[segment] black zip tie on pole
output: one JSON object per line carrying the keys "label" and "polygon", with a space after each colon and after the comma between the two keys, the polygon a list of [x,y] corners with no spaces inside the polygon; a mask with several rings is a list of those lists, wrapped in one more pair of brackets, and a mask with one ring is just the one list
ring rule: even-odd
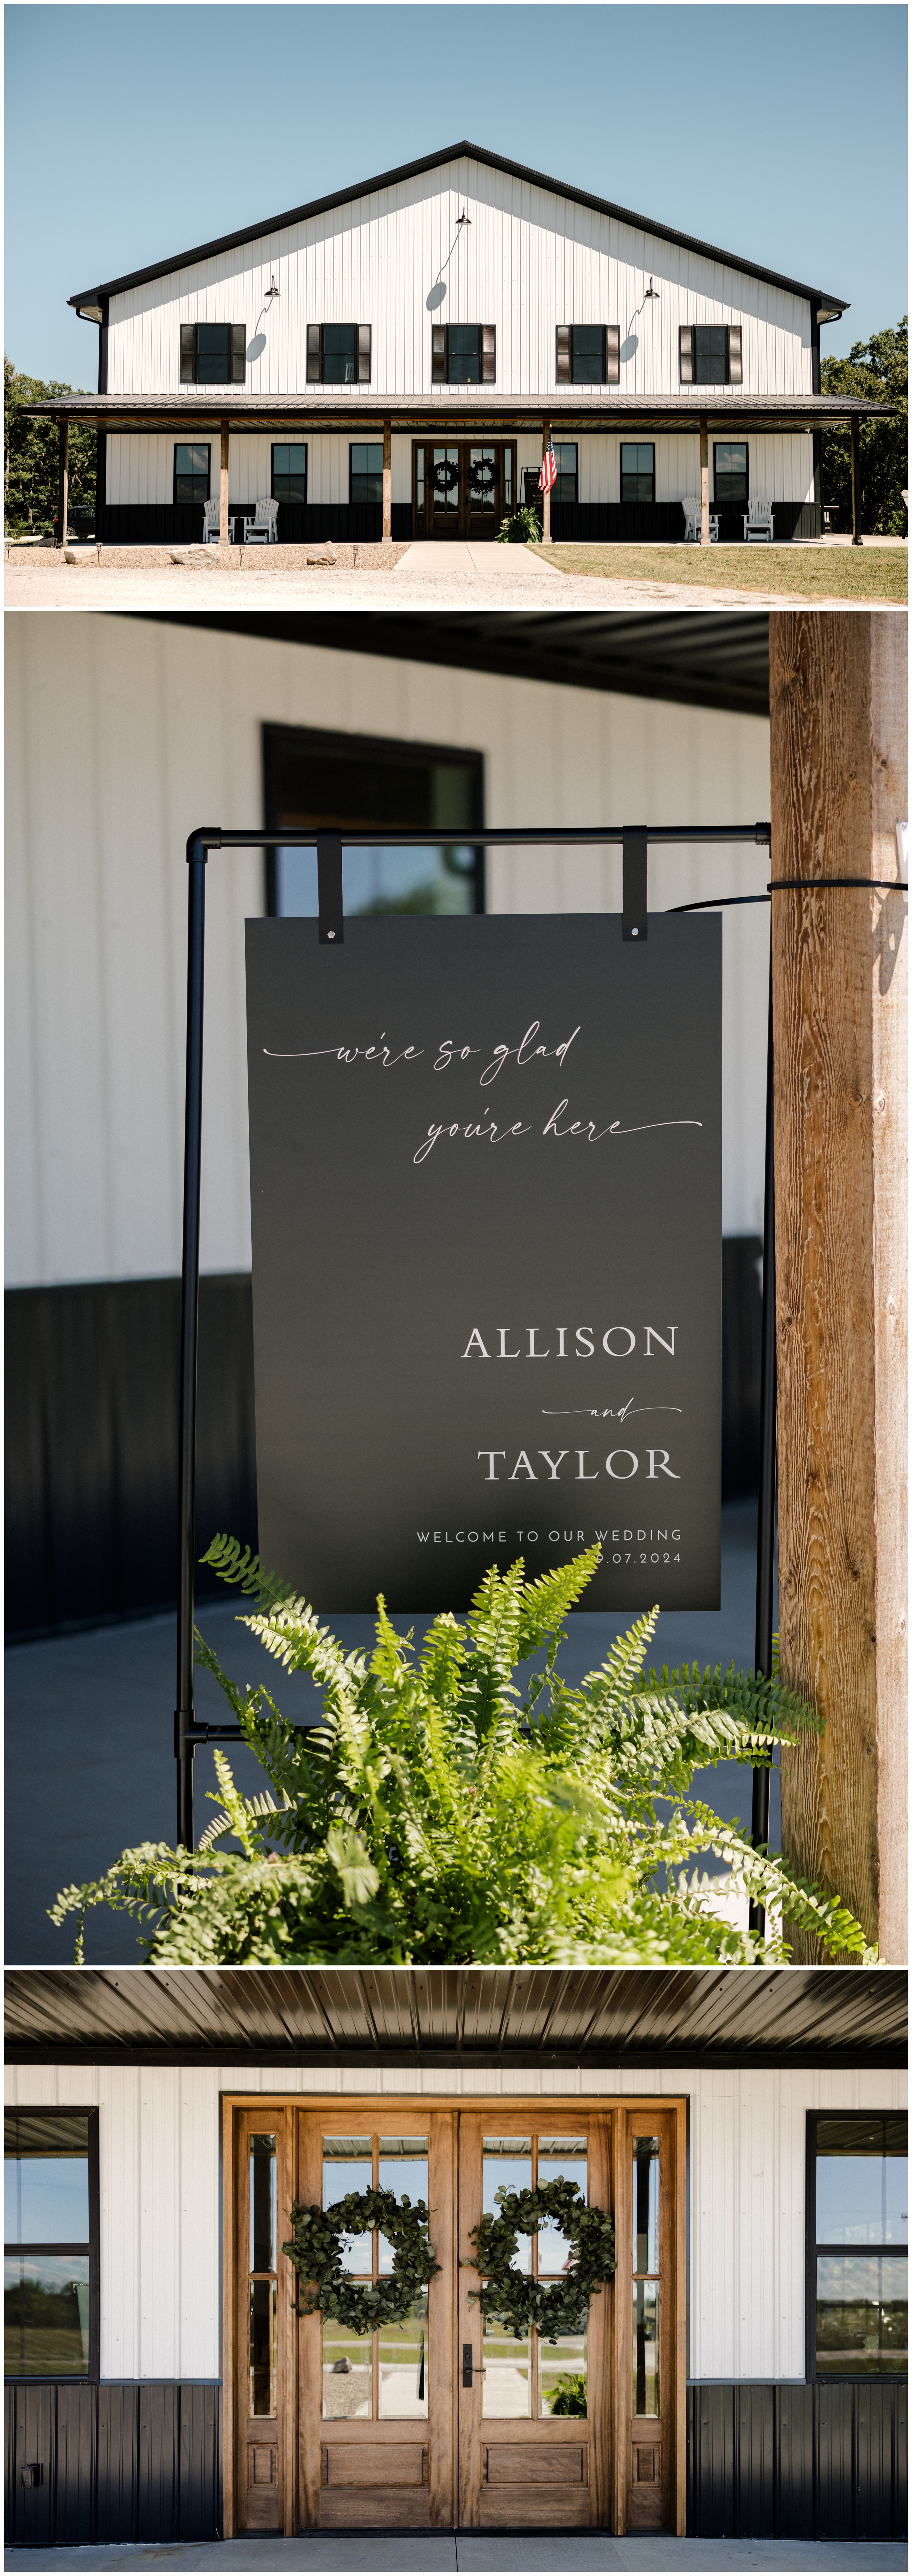
{"label": "black zip tie on pole", "polygon": [[[188,967],[179,1424],[179,1537],[175,1751],[178,1769],[177,1843],[189,1851],[194,1848],[193,1761],[197,1744],[244,1740],[241,1727],[196,1722],[194,1703],[195,1501],[204,974],[205,883],[208,852],[221,849],[294,847],[314,849],[317,858],[318,938],[321,945],[344,943],[342,847],[423,847],[451,844],[453,831],[377,829],[321,832],[314,828],[224,830],[214,826],[197,828],[188,838]],[[464,837],[473,847],[618,846],[623,850],[623,939],[648,937],[647,878],[649,841],[678,845],[770,844],[771,824],[761,821],[753,825],[598,827],[471,828]],[[711,907],[711,903],[670,908],[678,912]],[[721,901],[769,900],[765,897],[741,897]]]}

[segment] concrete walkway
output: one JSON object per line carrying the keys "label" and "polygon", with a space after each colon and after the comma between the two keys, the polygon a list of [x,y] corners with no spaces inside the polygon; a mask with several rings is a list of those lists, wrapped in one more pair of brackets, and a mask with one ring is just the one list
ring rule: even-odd
{"label": "concrete walkway", "polygon": [[639,2576],[671,2576],[671,2571],[691,2571],[691,2576],[723,2576],[723,2571],[807,2571],[807,2576],[851,2570],[853,2576],[883,2576],[908,2565],[905,2544],[884,2543],[694,2540],[648,2536],[613,2539],[603,2535],[515,2536],[504,2534],[362,2535],[352,2538],[326,2531],[287,2541],[262,2536],[225,2543],[147,2545],[10,2551],[5,2562],[9,2570],[120,2570],[162,2567],[184,2570],[241,2571],[306,2570],[321,2576],[413,2576],[505,2576],[551,2576],[553,2571],[576,2571],[576,2576],[594,2576],[608,2570],[636,2571]]}

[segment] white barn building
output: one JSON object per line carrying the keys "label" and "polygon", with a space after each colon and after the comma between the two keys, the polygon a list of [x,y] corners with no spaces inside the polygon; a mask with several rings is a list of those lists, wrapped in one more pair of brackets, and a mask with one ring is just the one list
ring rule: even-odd
{"label": "white barn building", "polygon": [[80,292],[69,301],[99,332],[98,394],[43,406],[61,419],[98,424],[98,536],[108,544],[182,543],[202,535],[204,502],[219,497],[221,537],[239,539],[259,497],[277,500],[279,542],[494,536],[502,519],[537,481],[544,444],[553,437],[558,477],[545,511],[552,539],[683,540],[683,500],[699,496],[723,540],[741,539],[748,501],[771,500],[775,540],[821,535],[820,426],[862,416],[872,407],[820,395],[820,331],[846,301],[465,143]]}
{"label": "white barn building", "polygon": [[[710,2538],[899,2542],[905,2523],[906,2232],[905,1981],[901,1973],[692,1971],[319,1969],[19,1972],[7,1976],[7,2425],[11,2547],[192,2540],[313,2530],[675,2532]],[[538,2188],[559,2172],[614,2221],[616,2272],[590,2303],[586,2332],[515,2340],[480,2320],[471,2231],[497,2188]],[[323,2207],[377,2185],[427,2203],[438,2272],[406,2321],[362,2333],[318,2314],[299,2316],[288,2255],[294,2202]],[[356,2240],[350,2266],[366,2285],[390,2271],[383,2237]],[[539,2230],[530,2267],[559,2277],[567,2247]]]}

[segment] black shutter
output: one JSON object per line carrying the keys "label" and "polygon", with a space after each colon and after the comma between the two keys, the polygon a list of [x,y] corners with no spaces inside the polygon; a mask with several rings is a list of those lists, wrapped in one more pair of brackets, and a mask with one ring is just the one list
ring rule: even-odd
{"label": "black shutter", "polygon": [[556,336],[556,380],[559,384],[572,382],[571,368],[572,364],[571,335],[571,325],[557,325]]}
{"label": "black shutter", "polygon": [[322,379],[321,325],[313,323],[307,323],[307,343],[306,366],[308,383],[319,383]]}
{"label": "black shutter", "polygon": [[357,329],[357,371],[356,380],[360,383],[371,383],[371,324],[358,324]]}
{"label": "black shutter", "polygon": [[604,347],[603,382],[617,385],[620,381],[620,334],[618,325],[609,325],[604,327]]}
{"label": "black shutter", "polygon": [[683,384],[690,384],[694,382],[694,327],[681,325],[679,329],[679,381]]}
{"label": "black shutter", "polygon": [[246,362],[246,325],[242,324],[231,324],[231,368],[230,381],[234,384],[243,384],[245,380]]}
{"label": "black shutter", "polygon": [[432,328],[432,383],[445,383],[447,379],[447,339],[446,326],[434,324]]}
{"label": "black shutter", "polygon": [[191,323],[181,323],[180,328],[180,383],[192,383],[196,381],[196,335],[195,326]]}
{"label": "black shutter", "polygon": [[727,333],[727,350],[728,354],[727,381],[740,384],[742,380],[742,337],[741,326],[729,326]]}
{"label": "black shutter", "polygon": [[495,325],[481,326],[481,382],[492,383],[496,380],[495,371]]}

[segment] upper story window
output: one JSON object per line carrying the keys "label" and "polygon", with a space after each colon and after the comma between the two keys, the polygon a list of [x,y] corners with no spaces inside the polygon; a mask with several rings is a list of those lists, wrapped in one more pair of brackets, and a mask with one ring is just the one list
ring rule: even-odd
{"label": "upper story window", "polygon": [[556,343],[556,379],[557,383],[618,383],[620,379],[620,334],[618,325],[580,325],[564,324],[557,326]]}
{"label": "upper story window", "polygon": [[180,330],[180,383],[229,384],[244,383],[246,364],[246,326],[242,323],[181,323]]}
{"label": "upper story window", "polygon": [[679,330],[679,377],[682,384],[717,384],[742,382],[742,344],[741,325],[680,325]]}
{"label": "upper story window", "polygon": [[307,503],[307,444],[275,444],[272,448],[272,472],[271,497],[282,503]]}
{"label": "upper story window", "polygon": [[432,383],[486,383],[495,381],[495,325],[438,325],[432,326]]}
{"label": "upper story window", "polygon": [[8,2378],[98,2380],[98,2115],[96,2110],[38,2110],[9,2111],[5,2116],[5,2367]]}
{"label": "upper story window", "polygon": [[371,324],[309,323],[307,327],[307,383],[369,383],[371,379]]}
{"label": "upper story window", "polygon": [[904,2376],[907,2369],[907,2116],[808,2115],[807,2165],[807,2377],[853,2379]]}

